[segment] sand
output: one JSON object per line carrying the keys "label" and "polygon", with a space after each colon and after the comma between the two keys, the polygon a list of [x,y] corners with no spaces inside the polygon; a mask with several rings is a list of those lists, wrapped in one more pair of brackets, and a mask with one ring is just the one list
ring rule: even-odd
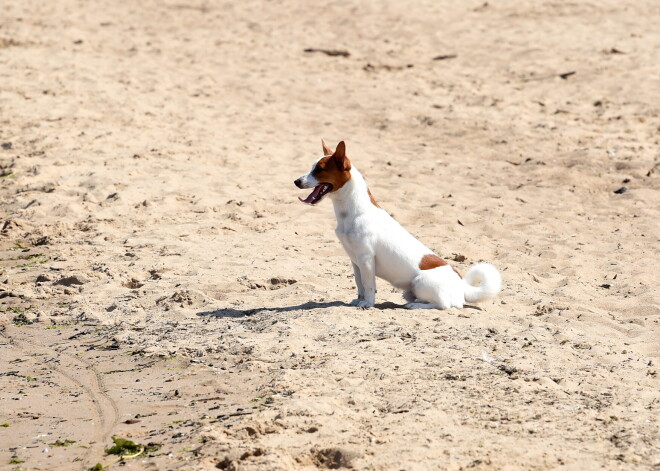
{"label": "sand", "polygon": [[[443,1],[394,2],[194,1],[127,2],[66,0],[51,2],[4,0],[0,20],[0,156],[2,219],[0,246],[0,468],[15,470],[85,470],[99,463],[115,470],[111,436],[144,444],[145,452],[123,463],[129,469],[303,470],[349,468],[361,470],[527,470],[656,469],[660,464],[659,395],[660,45],[660,7],[652,0],[587,2]],[[345,139],[349,157],[368,179],[374,198],[402,224],[462,272],[482,259],[501,268],[505,287],[498,299],[464,310],[405,311],[401,295],[380,281],[376,309],[361,310],[346,305],[355,296],[350,265],[333,233],[334,217],[329,200],[313,208],[300,203],[293,183],[320,154],[322,137],[333,145]],[[348,52],[332,56],[309,48]]]}

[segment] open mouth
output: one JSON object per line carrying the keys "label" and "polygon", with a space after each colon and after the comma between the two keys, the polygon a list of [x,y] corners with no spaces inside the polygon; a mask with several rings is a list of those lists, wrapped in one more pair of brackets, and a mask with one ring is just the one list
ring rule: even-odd
{"label": "open mouth", "polygon": [[305,199],[300,198],[298,199],[304,203],[314,205],[321,201],[324,196],[331,191],[333,187],[332,184],[326,183],[322,183],[317,185],[309,196]]}

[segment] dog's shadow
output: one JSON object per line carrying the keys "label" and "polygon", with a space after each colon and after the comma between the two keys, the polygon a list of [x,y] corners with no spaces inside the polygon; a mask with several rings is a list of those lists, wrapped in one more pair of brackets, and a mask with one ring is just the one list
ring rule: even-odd
{"label": "dog's shadow", "polygon": [[[325,302],[317,302],[311,301],[305,303],[296,305],[279,307],[265,307],[246,309],[223,308],[210,311],[198,312],[196,316],[204,317],[227,318],[238,318],[247,317],[264,312],[287,312],[301,310],[323,309],[337,307],[354,307],[349,304],[341,301]],[[405,305],[392,302],[384,302],[374,305],[376,309],[384,310],[395,309],[405,309]],[[465,305],[464,308],[471,309],[475,309],[481,311],[482,309],[476,306],[469,305]]]}
{"label": "dog's shadow", "polygon": [[[204,317],[227,318],[238,318],[251,316],[263,312],[287,312],[301,310],[323,309],[337,307],[354,307],[349,304],[341,301],[325,302],[317,302],[311,301],[305,303],[296,305],[279,307],[265,307],[246,309],[223,308],[212,311],[197,312],[197,316]],[[397,304],[392,302],[383,302],[385,303],[376,304],[375,308],[380,309],[404,309],[404,305]]]}

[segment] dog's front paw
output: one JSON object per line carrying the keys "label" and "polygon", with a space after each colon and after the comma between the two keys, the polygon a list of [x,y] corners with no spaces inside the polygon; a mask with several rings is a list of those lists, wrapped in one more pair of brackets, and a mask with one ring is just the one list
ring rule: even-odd
{"label": "dog's front paw", "polygon": [[374,303],[366,300],[356,300],[357,302],[355,305],[356,307],[365,309],[374,307]]}
{"label": "dog's front paw", "polygon": [[357,298],[353,300],[349,303],[349,306],[358,306],[358,304],[364,300],[360,298]]}

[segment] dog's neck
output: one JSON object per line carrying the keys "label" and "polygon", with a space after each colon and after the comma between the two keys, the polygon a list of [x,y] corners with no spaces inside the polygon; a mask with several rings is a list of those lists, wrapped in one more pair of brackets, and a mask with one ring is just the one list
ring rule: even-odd
{"label": "dog's neck", "polygon": [[358,170],[353,167],[350,171],[351,177],[339,190],[330,194],[333,204],[336,217],[338,222],[343,220],[356,218],[359,215],[376,208],[370,198],[368,187],[364,178]]}

